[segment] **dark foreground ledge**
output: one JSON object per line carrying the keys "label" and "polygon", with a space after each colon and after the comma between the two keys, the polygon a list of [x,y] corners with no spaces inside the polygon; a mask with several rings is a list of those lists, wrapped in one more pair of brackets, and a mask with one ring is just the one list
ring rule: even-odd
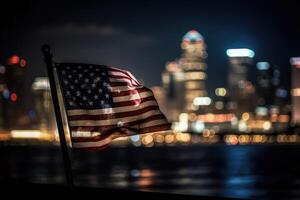
{"label": "dark foreground ledge", "polygon": [[17,196],[27,199],[28,196],[31,199],[36,197],[38,199],[61,199],[62,195],[70,199],[86,199],[84,200],[101,199],[109,200],[116,199],[130,199],[128,200],[134,199],[145,200],[143,199],[161,200],[174,200],[178,199],[191,200],[197,199],[198,200],[239,200],[235,198],[216,197],[198,196],[190,195],[172,194],[153,192],[148,192],[125,190],[111,189],[80,187],[69,188],[68,186],[62,185],[40,184],[29,183],[21,182],[15,182],[0,182],[1,196],[6,196],[12,199]]}

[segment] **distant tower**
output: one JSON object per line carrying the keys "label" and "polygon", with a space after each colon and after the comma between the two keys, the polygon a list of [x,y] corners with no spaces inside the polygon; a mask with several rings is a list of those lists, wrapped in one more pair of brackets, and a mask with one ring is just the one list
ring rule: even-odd
{"label": "distant tower", "polygon": [[258,106],[266,106],[267,108],[271,108],[269,107],[274,104],[275,92],[275,86],[273,83],[275,79],[274,78],[274,70],[272,65],[268,62],[259,62],[256,64],[257,68],[257,74],[256,78],[257,83],[256,88],[256,93],[258,96]]}
{"label": "distant tower", "polygon": [[202,97],[207,96],[207,93],[205,85],[205,79],[207,78],[206,71],[207,66],[204,60],[207,58],[206,47],[203,36],[195,30],[192,30],[187,33],[184,36],[181,44],[182,52],[181,58],[179,60],[179,64],[184,72],[184,88],[185,92],[184,97],[184,111],[190,112],[196,110],[193,104],[194,99],[197,97]]}
{"label": "distant tower", "polygon": [[226,52],[229,58],[229,68],[228,81],[229,97],[230,101],[228,105],[230,111],[231,110],[239,116],[244,112],[248,112],[254,110],[255,103],[249,99],[254,94],[255,90],[254,86],[248,79],[248,68],[253,67],[253,62],[254,52],[249,49],[228,49]]}
{"label": "distant tower", "polygon": [[176,121],[178,118],[179,114],[183,111],[184,97],[184,84],[183,86],[184,80],[184,74],[182,69],[177,62],[173,61],[172,62],[168,62],[166,66],[166,69],[162,74],[163,90],[164,88],[166,99],[166,107],[168,119],[171,121]]}
{"label": "distant tower", "polygon": [[49,81],[47,77],[36,77],[32,85],[32,89],[34,108],[35,111],[37,116],[36,117],[37,121],[35,122],[36,128],[41,129],[39,130],[53,131],[56,127],[55,125],[54,110],[52,103],[52,101],[50,91]]}
{"label": "distant tower", "polygon": [[298,58],[291,58],[292,72],[292,86],[291,90],[292,102],[292,122],[295,124],[300,125],[300,57],[296,57]]}

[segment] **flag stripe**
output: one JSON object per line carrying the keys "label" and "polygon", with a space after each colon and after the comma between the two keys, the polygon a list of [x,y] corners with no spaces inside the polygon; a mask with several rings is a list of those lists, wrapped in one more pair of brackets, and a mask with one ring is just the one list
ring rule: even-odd
{"label": "flag stripe", "polygon": [[121,122],[124,123],[135,121],[141,118],[142,116],[143,118],[162,113],[158,110],[151,110],[144,113],[140,116],[141,115],[135,116],[125,117],[121,119],[117,119],[101,120],[70,120],[70,126],[105,126],[115,124],[117,124]]}
{"label": "flag stripe", "polygon": [[[115,138],[114,134],[111,135],[104,139],[103,138],[95,139],[94,141],[76,142],[73,143],[74,147],[81,148],[93,147],[102,146],[111,142],[113,138]],[[160,132],[163,130],[168,128],[170,126],[167,124],[162,125],[149,127],[142,129],[139,131],[141,135],[142,134],[152,132],[152,133],[156,132]],[[128,136],[132,134],[133,132],[129,130],[124,130],[125,133],[126,131],[126,135],[124,134],[123,136]]]}
{"label": "flag stripe", "polygon": [[140,99],[148,97],[153,96],[153,93],[151,92],[145,91],[145,92],[133,94],[133,95],[122,96],[118,97],[113,97],[113,101],[116,102],[122,102],[127,101],[140,100]]}
{"label": "flag stripe", "polygon": [[114,103],[114,107],[132,106],[137,106],[144,102],[149,101],[156,101],[155,97],[154,96],[151,96],[147,97],[135,100],[129,101],[120,102]]}
{"label": "flag stripe", "polygon": [[117,92],[112,92],[112,97],[116,97],[123,96],[132,95],[138,93],[146,92],[147,91],[152,91],[147,88],[143,87],[142,88],[138,88],[130,90],[121,91]]}
{"label": "flag stripe", "polygon": [[157,106],[146,106],[148,107],[141,108],[137,110],[125,112],[121,112],[108,114],[88,115],[74,115],[69,117],[69,118],[71,121],[80,120],[107,120],[121,118],[138,115],[140,115],[152,110],[156,110],[160,108]]}
{"label": "flag stripe", "polygon": [[[118,124],[111,124],[113,125],[100,126],[102,125],[96,126],[70,126],[71,131],[79,131],[77,130],[84,131],[98,131],[102,133],[103,131],[119,127],[116,125]],[[147,117],[126,123],[125,122],[123,126],[126,127],[134,126],[139,124],[149,122],[155,120],[162,119],[166,119],[164,115],[162,114],[157,114],[159,115],[155,115],[148,117]]]}
{"label": "flag stripe", "polygon": [[[73,137],[73,141],[76,142],[96,141],[103,139],[107,137],[111,134],[111,132],[107,132],[99,135],[86,137],[77,137],[72,135]],[[149,122],[144,123],[144,124],[133,126],[130,128],[137,129],[141,129],[150,128],[158,125],[160,126],[169,125],[168,123],[167,125],[165,119],[159,119],[161,120],[156,120]],[[116,132],[120,131],[119,129],[115,129]],[[129,127],[123,127],[124,130],[128,128]]]}
{"label": "flag stripe", "polygon": [[157,102],[155,101],[145,101],[147,102],[143,102],[138,106],[127,106],[114,108],[96,109],[90,110],[84,109],[68,110],[67,113],[70,117],[78,115],[95,115],[110,114],[122,112],[134,111],[145,108],[145,107],[150,106],[158,106]]}

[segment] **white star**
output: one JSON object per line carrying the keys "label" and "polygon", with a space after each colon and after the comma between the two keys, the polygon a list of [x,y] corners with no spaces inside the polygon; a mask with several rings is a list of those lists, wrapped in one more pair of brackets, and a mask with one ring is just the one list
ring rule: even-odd
{"label": "white star", "polygon": [[98,99],[98,95],[95,95],[94,98],[96,101]]}
{"label": "white star", "polygon": [[108,94],[107,94],[105,94],[105,98],[107,98],[108,100],[109,96]]}
{"label": "white star", "polygon": [[104,72],[102,72],[102,75],[105,76],[107,74]]}
{"label": "white star", "polygon": [[89,95],[91,92],[90,88],[87,92],[88,92]]}
{"label": "white star", "polygon": [[77,73],[77,70],[74,69],[72,72],[75,73]]}
{"label": "white star", "polygon": [[68,79],[69,77],[71,80],[72,76],[73,75],[68,75]]}
{"label": "white star", "polygon": [[83,100],[87,100],[87,97],[85,96],[83,96]]}
{"label": "white star", "polygon": [[70,90],[66,91],[66,95],[70,95],[72,93],[69,91]]}
{"label": "white star", "polygon": [[93,102],[91,101],[89,101],[89,105],[93,105]]}
{"label": "white star", "polygon": [[81,69],[83,67],[79,65],[78,68],[79,69]]}
{"label": "white star", "polygon": [[63,69],[62,74],[65,75],[66,73],[65,69],[64,71]]}
{"label": "white star", "polygon": [[80,91],[76,91],[76,96],[80,96],[81,94],[81,92]]}
{"label": "white star", "polygon": [[83,77],[83,74],[79,74],[78,76],[79,78]]}
{"label": "white star", "polygon": [[95,88],[96,86],[96,84],[94,82],[92,85],[92,88]]}
{"label": "white star", "polygon": [[86,78],[84,81],[87,83],[89,82],[89,79]]}
{"label": "white star", "polygon": [[108,84],[107,89],[111,92],[113,90],[112,87],[111,88]]}
{"label": "white star", "polygon": [[119,121],[117,124],[118,127],[124,126],[124,122],[123,121]]}
{"label": "white star", "polygon": [[90,76],[94,76],[94,75],[93,71],[91,74],[90,72]]}
{"label": "white star", "polygon": [[69,82],[66,80],[64,80],[64,82],[67,86]]}
{"label": "white star", "polygon": [[95,79],[95,82],[99,82],[101,79],[102,78],[98,77]]}
{"label": "white star", "polygon": [[102,100],[99,102],[103,105],[105,103],[104,100]]}
{"label": "white star", "polygon": [[77,79],[75,79],[74,82],[77,83],[80,81]]}
{"label": "white star", "polygon": [[71,85],[70,88],[73,89],[75,88],[74,85]]}
{"label": "white star", "polygon": [[95,66],[90,65],[89,68],[93,68]]}
{"label": "white star", "polygon": [[98,93],[102,93],[103,91],[104,90],[100,88],[98,91],[100,92]]}

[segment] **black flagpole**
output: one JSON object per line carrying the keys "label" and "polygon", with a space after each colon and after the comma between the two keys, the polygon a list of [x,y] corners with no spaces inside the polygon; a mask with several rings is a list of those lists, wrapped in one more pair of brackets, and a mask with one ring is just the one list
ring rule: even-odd
{"label": "black flagpole", "polygon": [[62,153],[64,164],[67,181],[68,184],[70,188],[74,188],[72,172],[70,161],[67,144],[66,142],[62,117],[59,105],[58,93],[57,92],[54,75],[54,70],[53,72],[54,67],[53,60],[52,61],[53,56],[51,52],[51,49],[49,45],[43,45],[42,47],[42,51],[44,55],[44,60],[46,64],[47,68],[48,76],[50,84],[51,94],[54,107],[55,114],[57,125],[60,141]]}

